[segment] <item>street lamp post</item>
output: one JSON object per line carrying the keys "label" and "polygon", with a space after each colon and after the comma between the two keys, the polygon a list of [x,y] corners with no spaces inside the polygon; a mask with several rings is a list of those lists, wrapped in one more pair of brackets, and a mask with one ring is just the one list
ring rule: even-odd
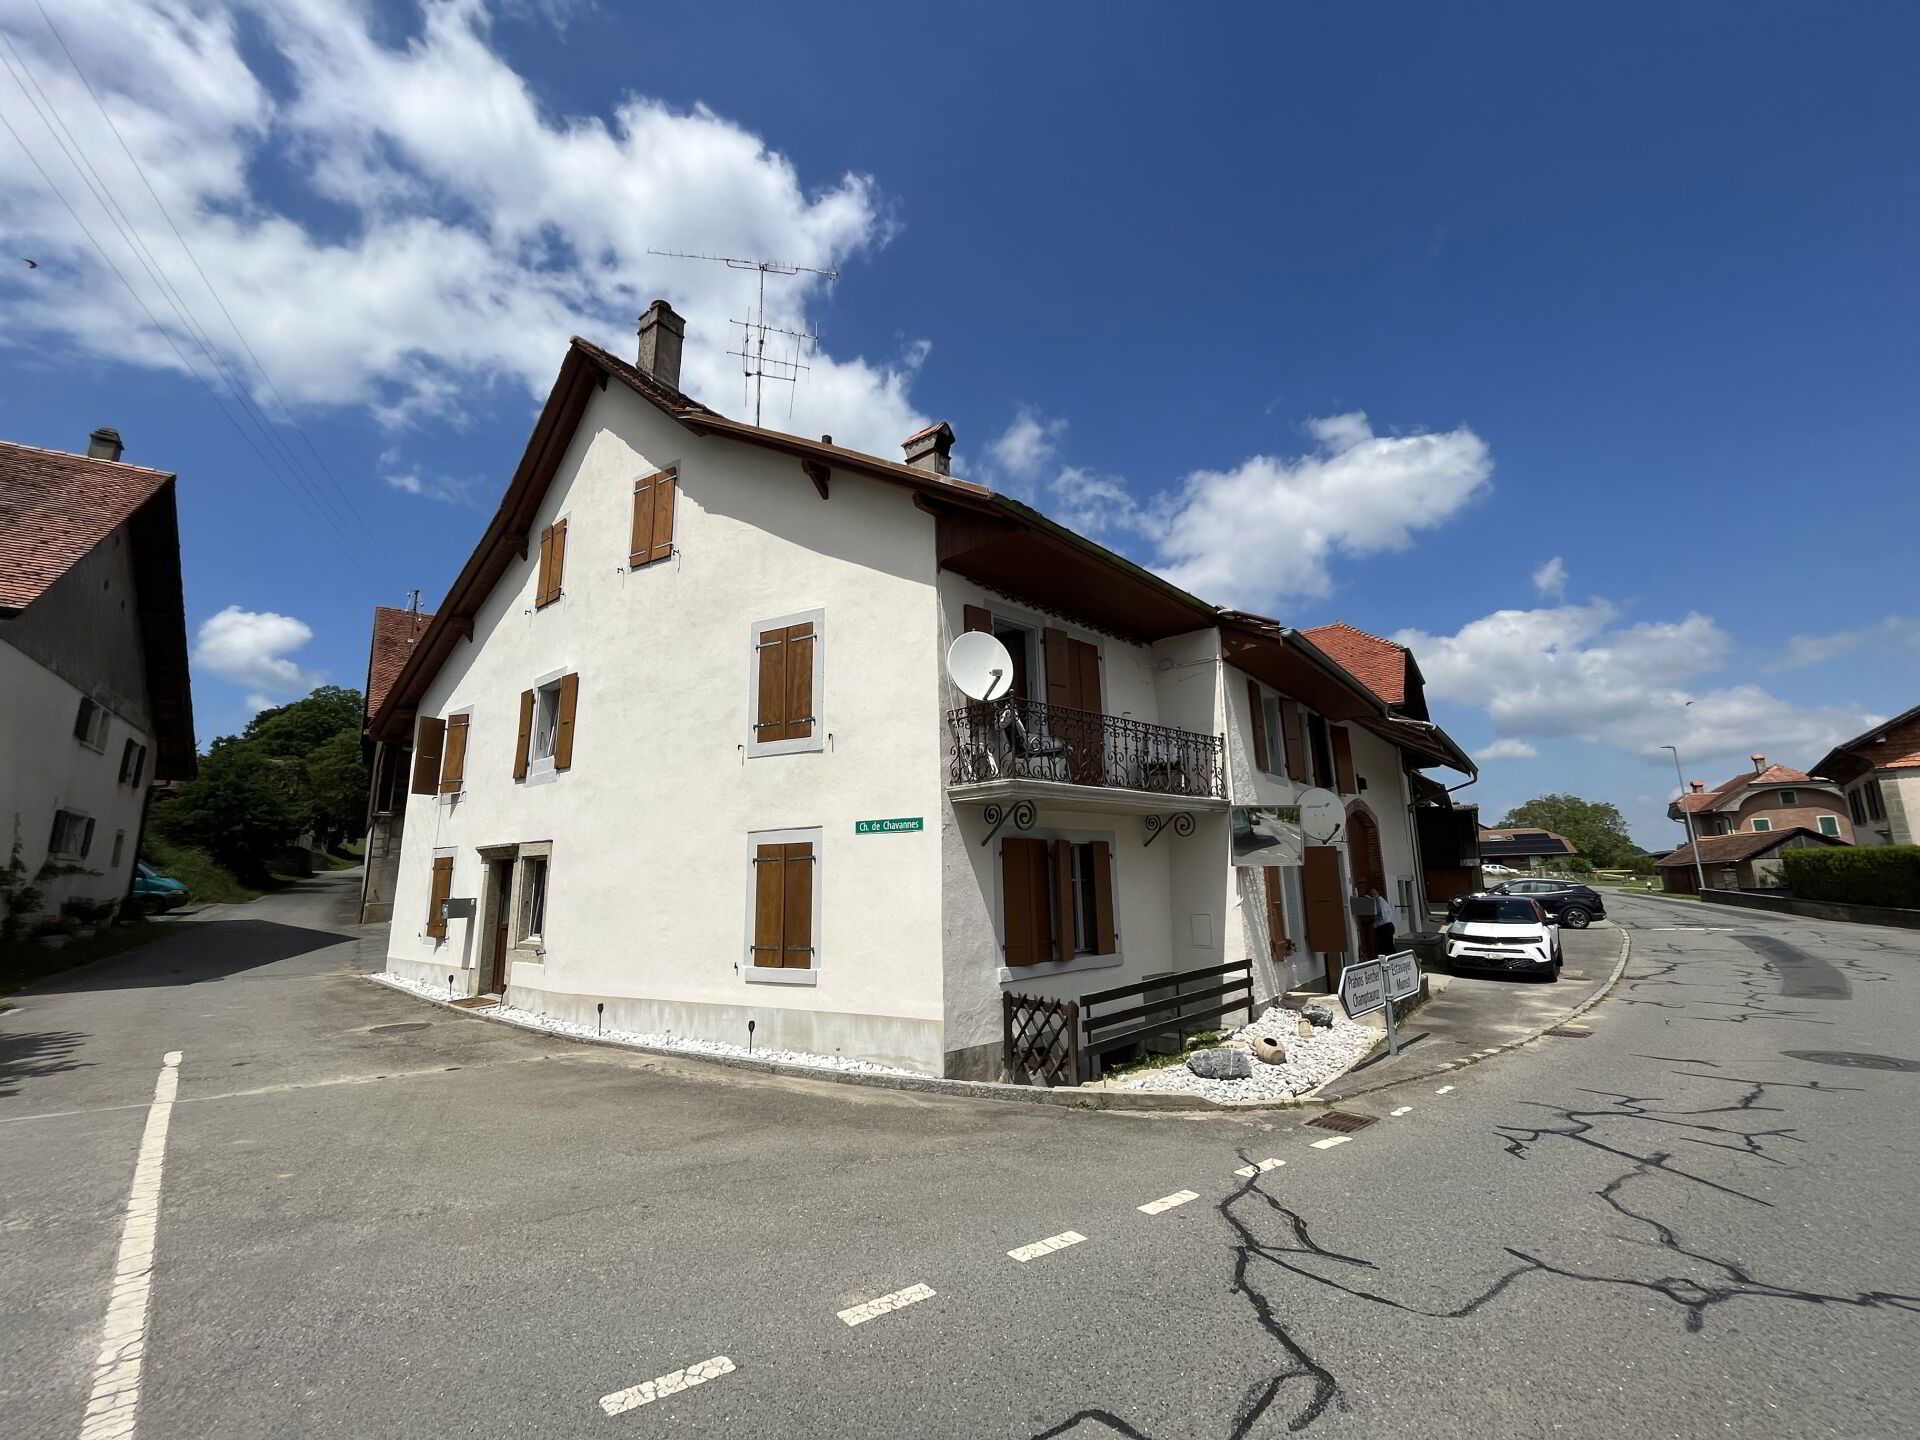
{"label": "street lamp post", "polygon": [[1684,803],[1688,793],[1676,747],[1672,745],[1659,746],[1673,755],[1679,789],[1679,800],[1696,871],[1697,893],[1703,897],[1705,889],[1704,869],[1692,820],[1692,811]]}

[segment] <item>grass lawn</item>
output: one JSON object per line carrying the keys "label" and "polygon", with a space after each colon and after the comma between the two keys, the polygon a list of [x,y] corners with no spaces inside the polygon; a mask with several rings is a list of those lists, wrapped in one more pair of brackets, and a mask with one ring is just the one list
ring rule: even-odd
{"label": "grass lawn", "polygon": [[265,891],[245,883],[198,848],[168,842],[150,834],[142,846],[142,857],[163,874],[179,880],[190,888],[194,903],[242,903],[259,897]]}
{"label": "grass lawn", "polygon": [[[67,945],[56,950],[45,947],[30,939],[0,947],[0,997],[9,994],[39,979],[135,948],[158,937],[167,927],[160,923],[145,920],[132,924],[103,927],[89,940],[69,940]],[[0,1001],[0,1009],[10,1008]]]}

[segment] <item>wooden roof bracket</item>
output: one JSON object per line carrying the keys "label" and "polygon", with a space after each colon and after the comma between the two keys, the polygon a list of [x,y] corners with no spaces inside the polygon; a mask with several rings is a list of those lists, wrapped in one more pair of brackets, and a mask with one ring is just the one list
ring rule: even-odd
{"label": "wooden roof bracket", "polygon": [[823,500],[829,499],[830,468],[823,462],[809,458],[803,458],[800,462],[802,469],[814,486]]}

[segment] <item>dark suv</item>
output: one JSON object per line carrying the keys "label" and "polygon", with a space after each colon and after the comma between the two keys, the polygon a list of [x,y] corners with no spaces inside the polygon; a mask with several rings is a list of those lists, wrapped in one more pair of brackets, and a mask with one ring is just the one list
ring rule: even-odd
{"label": "dark suv", "polygon": [[1600,893],[1592,887],[1575,882],[1549,879],[1516,879],[1493,886],[1487,894],[1526,896],[1534,900],[1566,928],[1584,929],[1594,920],[1605,918],[1604,902]]}

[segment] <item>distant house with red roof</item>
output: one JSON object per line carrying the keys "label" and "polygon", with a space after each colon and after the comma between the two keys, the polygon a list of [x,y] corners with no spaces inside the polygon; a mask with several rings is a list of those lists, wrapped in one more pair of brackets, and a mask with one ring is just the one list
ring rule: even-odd
{"label": "distant house with red roof", "polygon": [[1835,747],[1816,765],[1816,772],[1841,787],[1858,844],[1903,845],[1920,843],[1920,706],[1916,706]]}
{"label": "distant house with red roof", "polygon": [[1538,827],[1483,828],[1479,832],[1480,854],[1482,862],[1496,863],[1527,872],[1558,869],[1568,859],[1578,855],[1577,845],[1567,837]]}
{"label": "distant house with red roof", "polygon": [[[376,740],[369,733],[366,743],[370,782],[361,918],[362,924],[389,920],[398,869],[412,758],[410,737],[394,742]],[[375,606],[365,694],[365,718],[377,714],[434,616],[414,609]]]}
{"label": "distant house with red roof", "polygon": [[16,865],[20,884],[38,891],[38,912],[57,913],[65,901],[115,907],[128,895],[152,783],[193,777],[196,760],[173,473],[122,462],[119,433],[105,428],[93,432],[86,455],[0,442],[0,776],[0,868]]}
{"label": "distant house with red roof", "polygon": [[1756,890],[1780,888],[1784,883],[1784,853],[1791,849],[1839,845],[1843,841],[1797,825],[1768,831],[1747,830],[1701,836],[1695,841],[1659,858],[1656,862],[1665,891],[1687,894],[1697,893],[1699,873],[1704,869],[1709,889]]}
{"label": "distant house with red roof", "polygon": [[1783,832],[1797,827],[1846,843],[1854,842],[1854,828],[1843,791],[1829,780],[1778,764],[1770,764],[1763,754],[1750,756],[1753,767],[1710,789],[1701,781],[1690,782],[1688,793],[1676,798],[1668,807],[1669,818],[1681,822],[1691,816],[1695,836],[1702,837],[1733,834]]}

